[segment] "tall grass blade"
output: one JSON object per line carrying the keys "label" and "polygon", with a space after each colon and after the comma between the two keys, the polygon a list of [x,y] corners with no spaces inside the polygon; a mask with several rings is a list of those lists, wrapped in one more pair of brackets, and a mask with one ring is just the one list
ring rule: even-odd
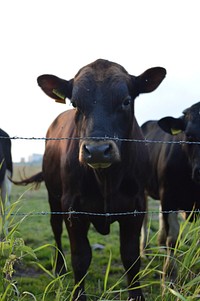
{"label": "tall grass blade", "polygon": [[109,253],[109,258],[107,266],[105,275],[104,280],[104,292],[106,292],[107,288],[108,281],[110,269],[111,268],[112,254],[111,249]]}

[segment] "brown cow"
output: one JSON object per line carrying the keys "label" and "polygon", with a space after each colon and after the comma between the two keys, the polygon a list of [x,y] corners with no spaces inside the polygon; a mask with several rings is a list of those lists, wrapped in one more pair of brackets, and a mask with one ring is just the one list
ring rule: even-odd
{"label": "brown cow", "polygon": [[[93,214],[78,214],[74,216],[51,214],[51,224],[57,245],[61,253],[58,254],[56,272],[65,272],[61,244],[62,225],[64,220],[68,231],[71,248],[71,257],[75,280],[75,284],[79,284],[74,295],[74,300],[86,300],[83,278],[86,274],[90,264],[92,255],[91,248],[87,236],[91,222],[97,231],[104,235],[110,233],[110,223],[118,221],[120,228],[120,249],[122,262],[127,272],[129,295],[129,300],[145,300],[139,287],[138,274],[140,266],[139,253],[139,237],[144,214],[120,215],[122,213],[145,210],[144,189],[148,172],[148,153],[145,145],[138,143],[128,143],[122,138],[135,139],[144,139],[134,115],[134,100],[141,93],[154,91],[164,78],[166,74],[166,69],[160,67],[150,68],[138,77],[129,75],[123,67],[110,61],[100,59],[80,69],[73,79],[67,81],[52,75],[43,75],[38,78],[38,84],[47,95],[59,102],[64,102],[65,98],[69,98],[74,108],[59,115],[51,125],[47,133],[47,138],[53,137],[60,138],[65,137],[72,138],[59,141],[53,140],[47,140],[43,163],[43,171],[30,179],[22,181],[25,185],[35,180],[41,181],[44,179],[48,191],[50,207],[52,212],[68,212],[72,210],[78,212],[95,213]],[[94,214],[99,212],[103,216],[98,216]],[[81,139],[72,139],[77,137]]]}

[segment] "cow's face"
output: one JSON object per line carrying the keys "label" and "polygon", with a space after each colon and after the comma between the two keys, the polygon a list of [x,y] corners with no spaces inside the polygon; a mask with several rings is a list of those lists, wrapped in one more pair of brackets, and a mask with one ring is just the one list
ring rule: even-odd
{"label": "cow's face", "polygon": [[86,138],[80,140],[79,159],[80,163],[85,163],[93,168],[107,168],[113,164],[121,161],[121,155],[120,142],[109,138],[130,138],[134,129],[135,120],[134,113],[134,99],[141,93],[146,93],[155,90],[164,78],[166,73],[164,68],[158,67],[149,69],[139,76],[136,77],[128,74],[126,70],[121,65],[104,60],[98,60],[82,68],[72,80],[68,81],[63,80],[51,75],[43,75],[38,78],[38,82],[42,89],[51,97],[58,101],[63,102],[67,96],[76,110],[76,115],[75,119],[77,134],[79,138]]}
{"label": "cow's face", "polygon": [[183,139],[189,143],[182,145],[183,149],[185,152],[191,167],[192,171],[192,178],[195,182],[200,184],[200,102],[183,111],[183,117],[177,118],[167,117],[162,119],[158,122],[161,128],[165,131],[171,134],[177,134],[183,132],[184,134]]}

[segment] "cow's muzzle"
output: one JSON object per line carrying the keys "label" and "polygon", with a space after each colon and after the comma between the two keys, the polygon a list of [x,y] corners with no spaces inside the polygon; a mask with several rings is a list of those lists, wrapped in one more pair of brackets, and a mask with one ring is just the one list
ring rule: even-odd
{"label": "cow's muzzle", "polygon": [[79,156],[79,160],[81,163],[85,163],[91,167],[95,169],[103,168],[107,168],[111,166],[113,163],[121,161],[120,160],[120,154],[119,149],[115,142],[111,140],[106,140],[104,141],[83,141],[80,146]]}

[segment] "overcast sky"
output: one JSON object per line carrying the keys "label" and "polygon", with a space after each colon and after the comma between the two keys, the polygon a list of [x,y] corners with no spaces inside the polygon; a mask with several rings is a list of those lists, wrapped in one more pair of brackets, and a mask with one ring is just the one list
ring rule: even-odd
{"label": "overcast sky", "polygon": [[[150,67],[161,66],[167,68],[167,76],[157,90],[149,94],[143,94],[136,99],[136,116],[140,124],[149,119],[157,119],[167,115],[180,116],[183,110],[200,100],[200,49],[199,32],[200,28],[199,5],[199,0],[169,0],[165,1],[143,0],[99,0],[62,0],[7,0],[0,3],[0,29],[1,35],[0,58],[1,120],[0,127],[6,131],[10,136],[31,137],[44,137],[50,124],[59,113],[69,108],[69,106],[57,103],[47,97],[37,85],[36,78],[41,74],[50,73],[66,79],[71,79],[81,67],[99,58],[107,59],[122,64],[130,74],[138,75]],[[44,141],[13,140],[12,145],[13,160],[18,162],[22,156],[26,158],[33,153],[44,153]]]}

